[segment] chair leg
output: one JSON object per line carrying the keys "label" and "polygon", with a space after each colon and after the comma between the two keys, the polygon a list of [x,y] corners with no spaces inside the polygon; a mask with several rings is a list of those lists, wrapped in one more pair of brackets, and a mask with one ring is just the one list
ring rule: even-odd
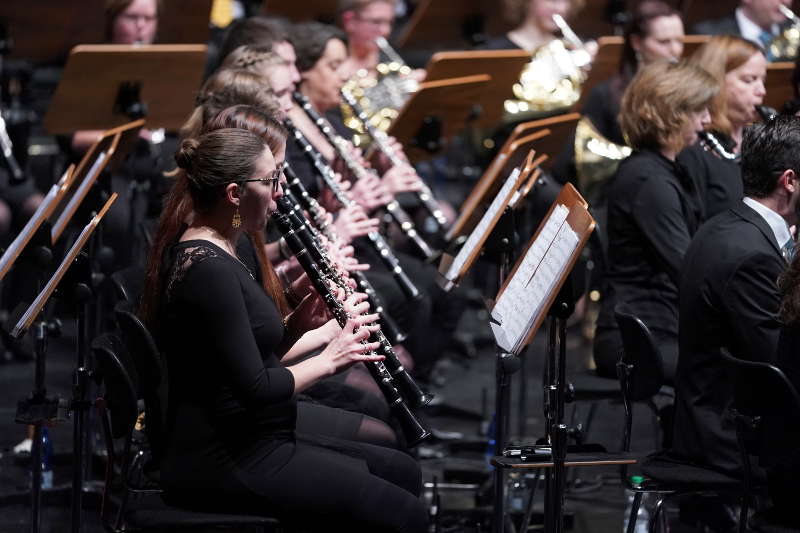
{"label": "chair leg", "polygon": [[740,510],[739,525],[738,529],[739,533],[746,533],[747,529],[747,523],[749,511],[750,501],[750,496],[747,492],[742,495],[742,501]]}
{"label": "chair leg", "polygon": [[[660,497],[656,503],[652,515],[650,516],[649,529],[649,533],[656,533],[658,529],[659,522],[665,518],[664,509],[665,497]],[[666,531],[664,524],[662,524],[662,530]]]}
{"label": "chair leg", "polygon": [[626,533],[634,533],[636,525],[636,521],[638,516],[639,507],[640,507],[643,494],[642,492],[636,492],[631,506],[631,511],[629,516],[627,528]]}

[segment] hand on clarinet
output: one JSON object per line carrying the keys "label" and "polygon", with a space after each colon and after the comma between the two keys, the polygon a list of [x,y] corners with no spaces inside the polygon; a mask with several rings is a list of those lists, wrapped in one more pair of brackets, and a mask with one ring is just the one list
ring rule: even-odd
{"label": "hand on clarinet", "polygon": [[354,183],[351,192],[354,200],[359,204],[368,212],[370,212],[383,206],[392,201],[392,196],[380,180],[374,176],[370,176],[361,179]]}
{"label": "hand on clarinet", "polygon": [[369,343],[365,342],[372,332],[377,331],[378,325],[373,324],[378,318],[378,314],[372,314],[349,318],[339,333],[317,357],[329,364],[331,374],[339,373],[356,364],[373,361],[382,361],[384,356],[372,353],[381,345],[377,342]]}
{"label": "hand on clarinet", "polygon": [[348,208],[340,210],[334,223],[336,233],[344,243],[350,243],[354,238],[367,235],[371,232],[378,230],[379,224],[379,220],[374,218],[369,218],[362,207],[359,205],[354,205]]}
{"label": "hand on clarinet", "polygon": [[296,337],[300,337],[304,333],[320,327],[328,321],[331,317],[327,306],[315,290],[305,296],[293,311],[288,316],[286,320],[286,326],[290,334]]}
{"label": "hand on clarinet", "polygon": [[383,176],[381,180],[386,187],[390,194],[395,195],[402,192],[414,192],[422,189],[422,183],[419,177],[411,166],[403,165],[405,166],[395,166],[388,170]]}

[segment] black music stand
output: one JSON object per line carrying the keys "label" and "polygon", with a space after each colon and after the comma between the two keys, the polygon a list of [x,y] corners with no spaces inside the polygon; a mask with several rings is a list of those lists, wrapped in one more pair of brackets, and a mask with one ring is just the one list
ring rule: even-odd
{"label": "black music stand", "polygon": [[78,312],[78,368],[76,368],[71,409],[74,415],[74,453],[77,458],[73,473],[72,496],[72,533],[79,533],[81,528],[81,511],[83,487],[83,459],[85,415],[89,407],[86,397],[89,376],[86,366],[87,343],[79,331],[85,329],[87,302],[90,296],[91,275],[86,256],[79,258],[80,253],[89,240],[94,230],[117,197],[115,193],[85,227],[62,260],[59,266],[31,305],[13,316],[16,324],[10,334],[18,340],[33,326],[36,343],[36,356],[35,388],[30,398],[19,403],[15,421],[22,424],[35,426],[32,447],[32,487],[31,530],[35,533],[39,531],[40,521],[42,467],[41,462],[41,440],[42,424],[65,418],[61,415],[67,406],[60,400],[48,398],[44,382],[46,363],[47,337],[57,329],[56,325],[44,318],[34,323],[57,288],[62,295],[72,299]]}

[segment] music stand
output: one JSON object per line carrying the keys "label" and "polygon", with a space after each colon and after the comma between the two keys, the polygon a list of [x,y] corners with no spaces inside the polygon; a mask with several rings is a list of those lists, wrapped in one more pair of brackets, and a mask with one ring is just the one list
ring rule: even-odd
{"label": "music stand", "polygon": [[521,187],[523,187],[534,169],[534,161],[535,151],[530,150],[523,166],[514,169],[507,177],[504,183],[489,205],[463,245],[455,256],[447,253],[443,254],[438,271],[439,275],[438,279],[444,290],[448,291],[460,283],[480,253],[486,241],[494,230],[495,226]]}
{"label": "music stand", "polygon": [[398,37],[397,42],[399,48],[412,47],[423,48],[427,46],[432,46],[438,49],[447,48],[456,49],[463,48],[467,41],[466,37],[469,33],[469,27],[473,26],[477,29],[484,11],[481,0],[422,0],[416,8],[410,20]]}
{"label": "music stand", "polygon": [[421,83],[417,91],[413,93],[390,126],[388,133],[396,138],[399,143],[406,147],[406,154],[413,163],[439,150],[443,142],[451,138],[465,127],[469,119],[474,113],[474,102],[480,101],[490,78],[486,74]]}
{"label": "music stand", "polygon": [[293,22],[302,22],[312,20],[333,24],[336,19],[338,2],[335,0],[305,0],[301,2],[294,0],[263,0],[262,5],[261,12],[267,16],[285,17]]}
{"label": "music stand", "polygon": [[[485,204],[487,197],[491,197],[497,192],[494,183],[497,175],[514,162],[518,163],[528,150],[535,147],[538,154],[558,153],[564,140],[572,131],[580,115],[574,113],[550,118],[526,122],[516,126],[502,147],[488,167],[463,204],[459,216],[449,229],[445,237],[446,241],[452,241],[462,234],[471,230],[477,218],[475,212],[480,206]],[[548,170],[551,164],[552,158],[542,161],[543,169]],[[520,148],[524,150],[515,160],[510,157]],[[530,144],[525,150],[522,140]]]}
{"label": "music stand", "polygon": [[433,81],[450,78],[456,78],[471,75],[486,74],[491,78],[480,101],[482,112],[476,122],[477,127],[493,127],[502,119],[505,99],[509,96],[512,85],[518,82],[523,68],[530,60],[530,54],[523,50],[492,50],[488,51],[468,51],[438,52],[433,55],[426,66],[426,81]]}
{"label": "music stand", "polygon": [[[73,467],[72,500],[72,533],[80,533],[83,484],[83,452],[85,415],[88,408],[85,397],[89,378],[85,360],[85,341],[81,343],[81,331],[85,324],[85,300],[90,293],[88,288],[84,289],[84,281],[79,274],[73,275],[69,283],[64,279],[69,269],[83,270],[83,262],[78,261],[78,255],[86,244],[93,232],[117,197],[115,192],[86,226],[63,258],[59,266],[32,303],[16,320],[11,335],[19,340],[31,328],[47,302],[63,281],[70,288],[62,287],[63,292],[78,300],[78,366],[75,372],[72,405],[74,417],[74,454],[77,458]],[[39,531],[40,521],[42,471],[42,424],[59,417],[59,413],[64,406],[61,400],[48,398],[45,383],[47,336],[59,328],[44,318],[35,324],[36,361],[34,390],[30,398],[19,401],[15,422],[34,426],[31,454],[32,467],[31,512],[31,530],[35,533]],[[39,218],[44,220],[44,213]]]}
{"label": "music stand", "polygon": [[771,106],[779,111],[783,108],[784,102],[794,99],[794,87],[792,79],[794,68],[794,63],[790,62],[775,62],[768,64],[765,84],[766,94],[764,98],[764,105]]}
{"label": "music stand", "polygon": [[[2,280],[31,241],[65,196],[72,183],[74,176],[75,165],[73,163],[57,182],[53,184],[35,212],[9,246],[5,250],[0,258],[0,280]],[[49,246],[52,241],[49,230],[45,240]]]}
{"label": "music stand", "polygon": [[69,200],[51,213],[51,239],[54,244],[60,237],[84,200],[106,168],[115,171],[122,163],[132,147],[140,129],[146,121],[140,119],[112,129],[105,131],[100,139],[91,146],[82,159],[74,173],[74,186],[69,189]]}
{"label": "music stand", "polygon": [[[104,0],[82,0],[78,2],[66,2],[62,0],[37,0],[33,2],[21,0],[4,0],[0,5],[0,16],[8,22],[14,43],[12,57],[40,63],[63,59],[71,48],[79,44],[102,43],[106,40],[105,31]],[[211,0],[171,0],[164,3],[164,8],[160,14],[156,41],[160,43],[185,44],[208,42]]]}
{"label": "music stand", "polygon": [[[496,372],[497,383],[495,420],[497,449],[502,453],[507,443],[508,413],[510,398],[510,377],[519,367],[517,357],[530,342],[548,313],[552,316],[546,373],[549,383],[545,384],[547,429],[546,434],[554,467],[547,475],[547,493],[545,511],[545,531],[559,533],[563,530],[563,494],[565,475],[567,427],[563,424],[565,395],[566,321],[575,303],[566,299],[562,290],[581,252],[595,227],[595,223],[588,211],[588,205],[570,183],[563,188],[498,293],[491,314],[490,326],[496,338],[498,349]],[[504,500],[504,468],[495,468],[494,532],[502,532],[505,517]]]}
{"label": "music stand", "polygon": [[[620,36],[602,36],[597,40],[598,50],[586,79],[582,85],[580,97],[573,106],[572,111],[581,111],[585,101],[591,91],[596,85],[609,79],[619,72],[625,40]],[[711,36],[703,35],[686,35],[683,39],[684,46],[683,57],[688,57],[700,46],[709,40]]]}
{"label": "music stand", "polygon": [[79,45],[72,50],[63,74],[44,121],[45,127],[50,134],[65,134],[80,130],[104,130],[118,126],[146,115],[148,127],[177,131],[193,109],[196,91],[201,82],[205,66],[207,46],[203,45]]}

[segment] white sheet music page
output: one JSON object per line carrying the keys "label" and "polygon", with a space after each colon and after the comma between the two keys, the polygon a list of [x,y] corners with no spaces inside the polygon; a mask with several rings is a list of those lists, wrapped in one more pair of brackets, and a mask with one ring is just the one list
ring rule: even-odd
{"label": "white sheet music page", "polygon": [[567,268],[571,257],[580,242],[579,236],[570,227],[566,220],[569,211],[566,206],[560,204],[556,206],[537,237],[522,260],[517,270],[493,308],[492,315],[493,321],[490,325],[501,348],[512,353],[517,353],[556,284],[558,280]]}
{"label": "white sheet music page", "polygon": [[513,190],[516,182],[520,174],[520,168],[515,168],[510,174],[503,186],[491,203],[488,208],[459,251],[445,274],[445,278],[451,281],[455,280],[469,257],[476,247],[487,237],[486,233],[493,228],[490,228],[491,222]]}

